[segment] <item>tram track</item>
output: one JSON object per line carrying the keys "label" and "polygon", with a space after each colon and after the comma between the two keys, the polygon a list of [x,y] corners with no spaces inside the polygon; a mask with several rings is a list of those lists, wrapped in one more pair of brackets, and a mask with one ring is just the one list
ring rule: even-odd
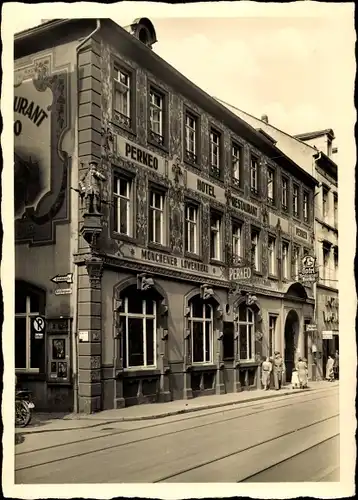
{"label": "tram track", "polygon": [[[22,457],[52,449],[86,443],[114,436],[132,433],[136,433],[150,429],[167,426],[183,422],[191,422],[197,419],[211,418],[209,422],[180,429],[141,439],[131,441],[123,444],[132,444],[162,436],[171,435],[189,430],[202,428],[206,426],[242,418],[259,414],[263,412],[273,411],[291,406],[295,401],[299,400],[303,397],[305,398],[301,403],[308,403],[312,401],[319,401],[330,398],[334,393],[330,389],[325,389],[314,392],[311,397],[307,399],[307,394],[300,393],[291,396],[290,403],[276,405],[283,401],[284,397],[278,401],[269,401],[265,400],[261,406],[257,401],[244,407],[223,407],[208,411],[208,413],[204,414],[187,415],[183,417],[164,422],[163,421],[131,429],[120,429],[113,432],[108,432],[103,434],[56,444],[30,450],[16,451],[16,457]],[[261,407],[256,411],[242,414],[219,420],[215,422],[212,418],[223,413],[242,412],[253,407]],[[328,393],[328,394],[318,398],[316,396],[317,394]],[[267,407],[268,403],[277,403],[272,407]],[[104,422],[103,426],[109,425]],[[117,445],[122,446],[122,444]]]}
{"label": "tram track", "polygon": [[[161,477],[152,482],[157,483],[165,482],[186,474],[219,462],[226,459],[238,456],[254,449],[280,440],[284,438],[311,428],[339,417],[338,412],[337,414],[327,417],[303,426],[273,437],[250,446],[245,447],[215,458],[210,460],[204,461],[191,467],[181,469],[181,470]],[[262,469],[258,473],[257,471],[236,482],[244,482],[248,481],[262,473],[277,466],[278,464],[286,462],[290,460],[294,457],[304,453],[311,448],[312,449],[340,435],[336,432],[334,435],[322,440],[314,445],[303,450],[281,461]]]}
{"label": "tram track", "polygon": [[[95,453],[161,438],[168,436],[174,436],[178,434],[190,431],[245,418],[260,414],[264,412],[271,412],[292,406],[292,404],[283,404],[265,408],[259,410],[232,416],[223,419],[213,420],[213,415],[211,414],[179,419],[170,422],[150,425],[134,429],[129,429],[113,432],[106,434],[60,444],[22,452],[16,454],[15,469],[17,471],[38,467],[82,456],[90,455]],[[144,432],[152,428],[170,426],[169,431],[123,442],[104,446],[103,445],[79,452],[77,450],[70,454],[66,454],[66,448],[84,444],[91,445],[93,441],[124,435],[132,433]],[[22,465],[18,462],[25,461],[29,456],[37,454],[44,455],[43,461],[28,465]],[[64,457],[57,457],[50,460],[46,454],[50,449],[63,450]],[[301,405],[324,400],[332,397],[331,391],[329,395],[318,398],[316,397],[300,401]],[[179,424],[185,422],[195,425],[188,425],[182,429],[173,430],[173,424]],[[209,420],[207,422],[197,425],[191,420],[200,418]],[[229,408],[230,413],[239,411],[243,412],[246,409],[237,409]],[[216,412],[216,418],[220,417],[221,412]]]}

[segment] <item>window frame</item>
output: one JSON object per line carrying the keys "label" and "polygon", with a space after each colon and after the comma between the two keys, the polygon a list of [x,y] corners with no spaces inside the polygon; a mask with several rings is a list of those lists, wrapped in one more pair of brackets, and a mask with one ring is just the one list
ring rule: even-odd
{"label": "window frame", "polygon": [[305,223],[309,223],[309,194],[308,192],[304,190],[303,193],[303,219]]}
{"label": "window frame", "polygon": [[[112,90],[113,94],[112,105],[112,120],[114,124],[134,134],[136,133],[136,115],[137,117],[136,108],[136,83],[137,77],[136,70],[118,58],[112,56],[111,67],[112,65],[112,71],[111,75],[112,79]],[[129,77],[130,82],[128,87],[129,93],[129,113],[126,115],[115,109],[115,105],[116,87],[121,84],[116,77],[118,72],[121,72]]]}
{"label": "window frame", "polygon": [[[223,215],[216,210],[210,209],[209,216],[210,217],[209,224],[209,231],[210,231],[209,235],[210,251],[209,249],[210,257],[210,261],[216,261],[221,262],[223,258],[223,247],[222,243],[223,229]],[[217,240],[215,245],[217,254],[215,256],[212,256],[211,251],[212,242],[211,238],[213,229],[215,229],[216,235]],[[212,225],[212,218],[213,216],[217,218],[218,226],[220,226],[215,228]]]}
{"label": "window frame", "polygon": [[[149,185],[148,188],[148,244],[153,245],[159,247],[166,247],[168,234],[167,227],[168,220],[167,213],[167,192],[163,189],[154,185]],[[150,229],[151,227],[150,220],[153,215],[153,219],[152,222],[154,222],[155,216],[154,212],[157,211],[161,212],[161,242],[159,243],[151,239]],[[161,208],[151,206],[151,194],[161,197],[162,201]],[[155,231],[156,222],[152,225],[154,233]]]}
{"label": "window frame", "polygon": [[[281,269],[282,279],[285,280],[289,280],[290,278],[289,260],[290,244],[287,240],[282,240],[281,245]],[[285,251],[284,253],[284,248],[288,249],[287,250],[285,262],[286,264],[284,267],[284,257]]]}
{"label": "window frame", "polygon": [[[128,296],[124,295],[123,298],[124,311],[119,313],[119,318],[125,318],[126,324],[125,332],[126,338],[126,347],[123,351],[123,365],[125,371],[137,370],[138,369],[157,369],[157,339],[158,317],[158,309],[157,300],[151,299],[153,303],[153,314],[146,314],[148,298],[142,298],[142,313],[132,313],[128,312]],[[129,353],[129,318],[142,319],[143,335],[143,365],[136,365],[130,366],[129,361],[130,356]],[[148,357],[147,354],[146,319],[153,319],[153,364],[148,364],[147,361]]]}
{"label": "window frame", "polygon": [[329,214],[329,191],[330,191],[328,187],[324,185],[322,185],[322,215],[324,220],[326,220]]}
{"label": "window frame", "polygon": [[337,228],[338,228],[338,194],[339,193],[335,192],[333,194],[333,215],[334,227]]}
{"label": "window frame", "polygon": [[[200,208],[198,204],[193,202],[190,200],[185,200],[184,207],[184,243],[185,253],[188,254],[198,256],[200,255]],[[194,231],[195,233],[194,237],[195,247],[194,251],[189,250],[189,244],[188,246],[189,238],[189,226],[191,223],[194,227]],[[196,222],[188,220],[188,208],[193,208],[195,212],[196,216]]]}
{"label": "window frame", "polygon": [[[289,180],[287,176],[282,175],[281,182],[281,204],[282,210],[286,213],[288,213],[288,208],[289,188]],[[284,188],[284,183],[286,187]],[[284,203],[284,199],[285,201],[287,203]]]}
{"label": "window frame", "polygon": [[[234,218],[233,217],[231,222],[232,230],[232,254],[233,264],[236,265],[240,263],[243,259],[244,255],[244,240],[243,242],[244,223]],[[235,235],[234,227],[239,228],[239,236]],[[239,248],[239,252],[235,252],[235,246]],[[237,243],[238,241],[238,245],[235,245],[235,239]]]}
{"label": "window frame", "polygon": [[[193,302],[198,299],[198,295],[189,300],[189,314],[187,319],[188,321],[188,328],[190,332],[190,336],[192,359],[192,364],[197,366],[204,365],[213,364],[214,332],[214,306],[207,302],[202,301],[202,306],[203,314],[202,318],[193,316]],[[194,323],[202,323],[203,327],[203,361],[194,361],[194,338],[195,336],[193,327]],[[210,345],[209,354],[209,360],[205,359],[206,353],[206,328],[209,323],[209,341]],[[211,315],[208,319],[206,316],[206,307],[210,307]]]}
{"label": "window frame", "polygon": [[[200,164],[201,154],[201,125],[200,116],[188,107],[184,105],[183,136],[183,154],[184,162],[197,168],[198,168]],[[191,153],[187,148],[187,124],[186,122],[188,117],[194,120],[195,126],[195,135],[194,133],[195,141],[195,152]]]}
{"label": "window frame", "polygon": [[[269,276],[276,276],[277,274],[277,242],[276,237],[270,234],[268,236],[268,262],[269,266],[268,267],[268,272]],[[271,255],[270,253],[270,242],[274,243],[273,244],[273,251]]]}
{"label": "window frame", "polygon": [[[250,193],[256,196],[259,196],[260,188],[260,161],[259,157],[251,152],[250,153]],[[253,179],[257,179],[256,180],[255,182],[256,186],[253,185]],[[255,177],[252,176],[253,172],[257,172],[256,173]],[[255,169],[253,169],[253,165],[257,165]]]}
{"label": "window frame", "polygon": [[[131,175],[118,169],[114,169],[113,174],[112,198],[113,200],[112,227],[112,232],[114,237],[121,238],[135,238],[135,226],[134,222],[135,212],[134,196],[135,186],[134,177]],[[118,224],[116,229],[115,225],[116,219],[114,213],[117,209],[117,220],[120,225],[120,205],[118,208],[118,199],[120,201],[123,197],[115,192],[116,181],[121,180],[126,181],[129,186],[129,197],[126,199],[128,204],[128,212],[127,217],[128,231],[127,233],[123,233],[117,230],[118,228]]]}
{"label": "window frame", "polygon": [[[169,95],[167,91],[157,84],[148,79],[147,86],[147,140],[148,144],[165,151],[168,152],[169,136],[169,111],[168,105]],[[151,97],[152,92],[162,99],[161,118],[161,134],[157,134],[152,128],[151,113],[152,106]]]}
{"label": "window frame", "polygon": [[[292,278],[293,280],[298,281],[299,277],[300,267],[300,252],[301,254],[300,248],[298,245],[294,244],[292,248],[292,267],[294,275]],[[296,254],[297,255],[297,259],[295,259]]]}
{"label": "window frame", "polygon": [[252,227],[250,233],[251,251],[252,253],[253,241],[253,235],[257,240],[255,246],[255,250],[253,272],[258,273],[262,272],[261,271],[260,260],[261,253],[260,244],[261,234],[261,230],[255,227]]}
{"label": "window frame", "polygon": [[[255,314],[253,310],[244,303],[239,305],[237,316],[235,320],[235,331],[237,332],[238,340],[237,346],[238,352],[237,354],[240,361],[247,362],[253,361],[255,358]],[[240,326],[243,326],[246,325],[246,333],[247,353],[247,357],[242,359],[241,355],[241,337]],[[245,321],[239,319],[240,313],[239,308],[245,305],[246,317]],[[248,341],[250,337],[251,333],[251,358],[249,355],[250,344]],[[252,321],[249,321],[248,316],[249,311],[252,315]],[[251,326],[251,331],[249,330]]]}
{"label": "window frame", "polygon": [[[272,206],[275,206],[275,194],[276,176],[276,172],[274,168],[268,165],[267,170],[267,199],[268,203]],[[273,197],[269,196],[269,187],[271,184],[272,188],[272,196]],[[273,174],[272,175],[272,182],[270,183],[269,180],[269,173]]]}
{"label": "window frame", "polygon": [[[233,185],[239,188],[242,188],[243,182],[243,152],[244,154],[243,146],[233,139],[231,142],[231,164],[232,176],[231,174]],[[238,154],[235,155],[234,152],[235,148]],[[235,164],[238,164],[238,168],[235,168]],[[236,172],[238,172],[238,176],[235,175]]]}
{"label": "window frame", "polygon": [[[209,150],[210,172],[210,177],[221,180],[222,176],[222,163],[224,154],[222,143],[222,139],[223,135],[221,131],[216,128],[215,126],[211,126],[209,130]],[[217,149],[217,164],[213,164],[214,152],[214,144]],[[216,144],[212,138],[215,134],[218,140]]]}
{"label": "window frame", "polygon": [[[300,189],[298,184],[297,183],[293,183],[292,190],[292,211],[293,215],[295,218],[299,218],[299,199]],[[294,195],[297,194],[297,196]],[[295,191],[296,189],[296,193]]]}

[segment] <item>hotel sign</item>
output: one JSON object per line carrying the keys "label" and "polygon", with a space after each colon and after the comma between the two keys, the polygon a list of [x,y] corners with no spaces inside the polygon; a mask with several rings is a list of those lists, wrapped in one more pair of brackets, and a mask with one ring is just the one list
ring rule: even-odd
{"label": "hotel sign", "polygon": [[224,204],[226,203],[225,190],[219,186],[211,183],[199,177],[190,171],[187,171],[187,182],[186,187],[193,190],[205,195],[210,199],[212,199]]}
{"label": "hotel sign", "polygon": [[234,196],[232,196],[231,199],[231,203],[232,207],[255,217],[259,217],[259,208],[256,206],[248,202],[247,201]]}
{"label": "hotel sign", "polygon": [[116,148],[117,154],[135,163],[154,171],[165,175],[166,168],[165,167],[165,159],[149,150],[145,149],[130,141],[123,137],[116,135]]}
{"label": "hotel sign", "polygon": [[192,275],[194,274],[205,275],[209,277],[220,279],[224,279],[223,270],[218,266],[214,266],[206,264],[193,260],[162,253],[144,248],[127,245],[122,245],[120,252],[120,256],[133,262],[137,260],[141,262],[145,261],[149,264],[157,268],[158,267],[178,270]]}

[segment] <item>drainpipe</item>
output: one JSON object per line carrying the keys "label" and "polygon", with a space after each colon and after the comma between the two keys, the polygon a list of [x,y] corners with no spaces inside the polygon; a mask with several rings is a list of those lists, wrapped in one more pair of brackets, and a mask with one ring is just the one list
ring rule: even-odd
{"label": "drainpipe", "polygon": [[[78,292],[78,265],[74,263],[74,282],[73,286],[74,290],[73,322],[72,335],[73,376],[73,383],[74,399],[73,404],[75,413],[79,413],[78,386],[78,355],[77,330],[78,320],[77,316]],[[101,27],[101,23],[98,18],[96,21],[96,27],[85,39],[80,42],[76,48],[76,84],[75,107],[76,112],[75,121],[75,147],[77,164],[76,165],[76,169],[71,170],[76,172],[76,177],[71,179],[73,183],[76,179],[76,188],[78,183],[79,162],[78,133],[79,109],[79,52],[83,45],[99,31]],[[79,252],[78,237],[78,197],[75,197],[72,213],[72,224],[74,227],[74,239],[72,247],[72,255]]]}

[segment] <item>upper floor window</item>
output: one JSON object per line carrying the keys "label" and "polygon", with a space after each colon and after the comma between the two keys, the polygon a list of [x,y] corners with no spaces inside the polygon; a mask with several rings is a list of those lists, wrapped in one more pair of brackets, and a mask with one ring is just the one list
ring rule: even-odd
{"label": "upper floor window", "polygon": [[210,153],[211,169],[210,171],[212,176],[219,178],[220,176],[220,135],[217,131],[211,130],[210,137]]}
{"label": "upper floor window", "polygon": [[113,192],[114,202],[114,228],[114,232],[125,235],[130,236],[132,235],[132,212],[131,191],[132,183],[130,179],[114,174],[114,188]]}
{"label": "upper floor window", "polygon": [[296,217],[298,217],[299,213],[299,188],[298,186],[294,184],[293,187],[293,215]]}
{"label": "upper floor window", "polygon": [[[331,250],[330,247],[329,247],[324,244],[322,245],[323,249],[323,280],[327,280],[329,279],[330,261],[330,254]],[[329,285],[329,283],[326,284]]]}
{"label": "upper floor window", "polygon": [[250,172],[250,188],[252,193],[254,194],[258,194],[259,177],[259,166],[258,159],[252,156],[251,155]]}
{"label": "upper floor window", "polygon": [[165,195],[159,191],[151,190],[149,194],[150,201],[149,210],[149,241],[153,243],[164,245],[164,211]]}
{"label": "upper floor window", "polygon": [[232,174],[234,182],[237,186],[241,186],[241,159],[242,151],[241,147],[233,143],[232,148]]}
{"label": "upper floor window", "polygon": [[298,280],[299,276],[299,267],[300,263],[299,258],[300,251],[299,247],[295,246],[293,249],[292,261],[293,277],[294,280]]}
{"label": "upper floor window", "polygon": [[304,192],[303,195],[303,217],[305,222],[308,222],[309,218],[308,205],[309,198],[308,193]]}
{"label": "upper floor window", "polygon": [[259,236],[259,232],[256,230],[252,230],[251,233],[251,248],[252,264],[255,271],[259,271],[260,267]]}
{"label": "upper floor window", "polygon": [[288,180],[284,177],[283,176],[282,181],[281,202],[283,211],[287,211],[288,209]]}
{"label": "upper floor window", "polygon": [[210,255],[211,259],[217,260],[221,260],[221,224],[222,220],[220,215],[215,213],[211,213],[210,224]]}
{"label": "upper floor window", "polygon": [[164,131],[163,123],[164,101],[163,95],[162,95],[157,91],[153,89],[150,89],[150,134],[152,139],[159,144],[162,145],[164,144],[164,136],[163,129]]}
{"label": "upper floor window", "polygon": [[268,270],[269,274],[274,276],[276,273],[276,241],[274,237],[269,236],[268,243]]}
{"label": "upper floor window", "polygon": [[328,199],[329,191],[327,188],[323,187],[322,190],[322,208],[323,216],[325,219],[328,215]]}
{"label": "upper floor window", "polygon": [[338,226],[338,197],[337,193],[334,193],[334,225],[336,229]]}
{"label": "upper floor window", "polygon": [[285,242],[283,242],[282,245],[282,278],[284,279],[288,279],[289,275],[289,270],[288,266],[289,258],[289,244]]}
{"label": "upper floor window", "polygon": [[193,363],[208,363],[212,362],[213,354],[213,341],[214,321],[213,306],[205,302],[198,296],[195,296],[189,303],[189,310],[188,325],[191,337],[191,341],[192,359]]}
{"label": "upper floor window", "polygon": [[198,120],[194,116],[189,113],[186,113],[185,120],[185,155],[188,162],[197,163],[198,145],[197,147],[198,129]]}
{"label": "upper floor window", "polygon": [[233,224],[232,231],[233,261],[234,264],[238,264],[240,262],[242,255],[242,226],[240,223],[234,222]]}
{"label": "upper floor window", "polygon": [[115,68],[114,87],[114,114],[116,119],[128,127],[131,127],[131,75],[121,69]]}
{"label": "upper floor window", "polygon": [[185,250],[190,253],[197,254],[198,252],[198,207],[192,204],[187,204],[185,208]]}
{"label": "upper floor window", "polygon": [[[41,294],[34,291],[21,282],[15,282],[15,369],[19,370],[37,372],[43,370],[45,358],[44,345],[44,335],[38,333],[38,329],[35,323],[35,319],[44,314],[44,298]],[[44,321],[40,317],[39,322]]]}
{"label": "upper floor window", "polygon": [[273,169],[269,168],[268,167],[267,174],[267,192],[268,202],[272,205],[274,205],[274,186],[275,174]]}

